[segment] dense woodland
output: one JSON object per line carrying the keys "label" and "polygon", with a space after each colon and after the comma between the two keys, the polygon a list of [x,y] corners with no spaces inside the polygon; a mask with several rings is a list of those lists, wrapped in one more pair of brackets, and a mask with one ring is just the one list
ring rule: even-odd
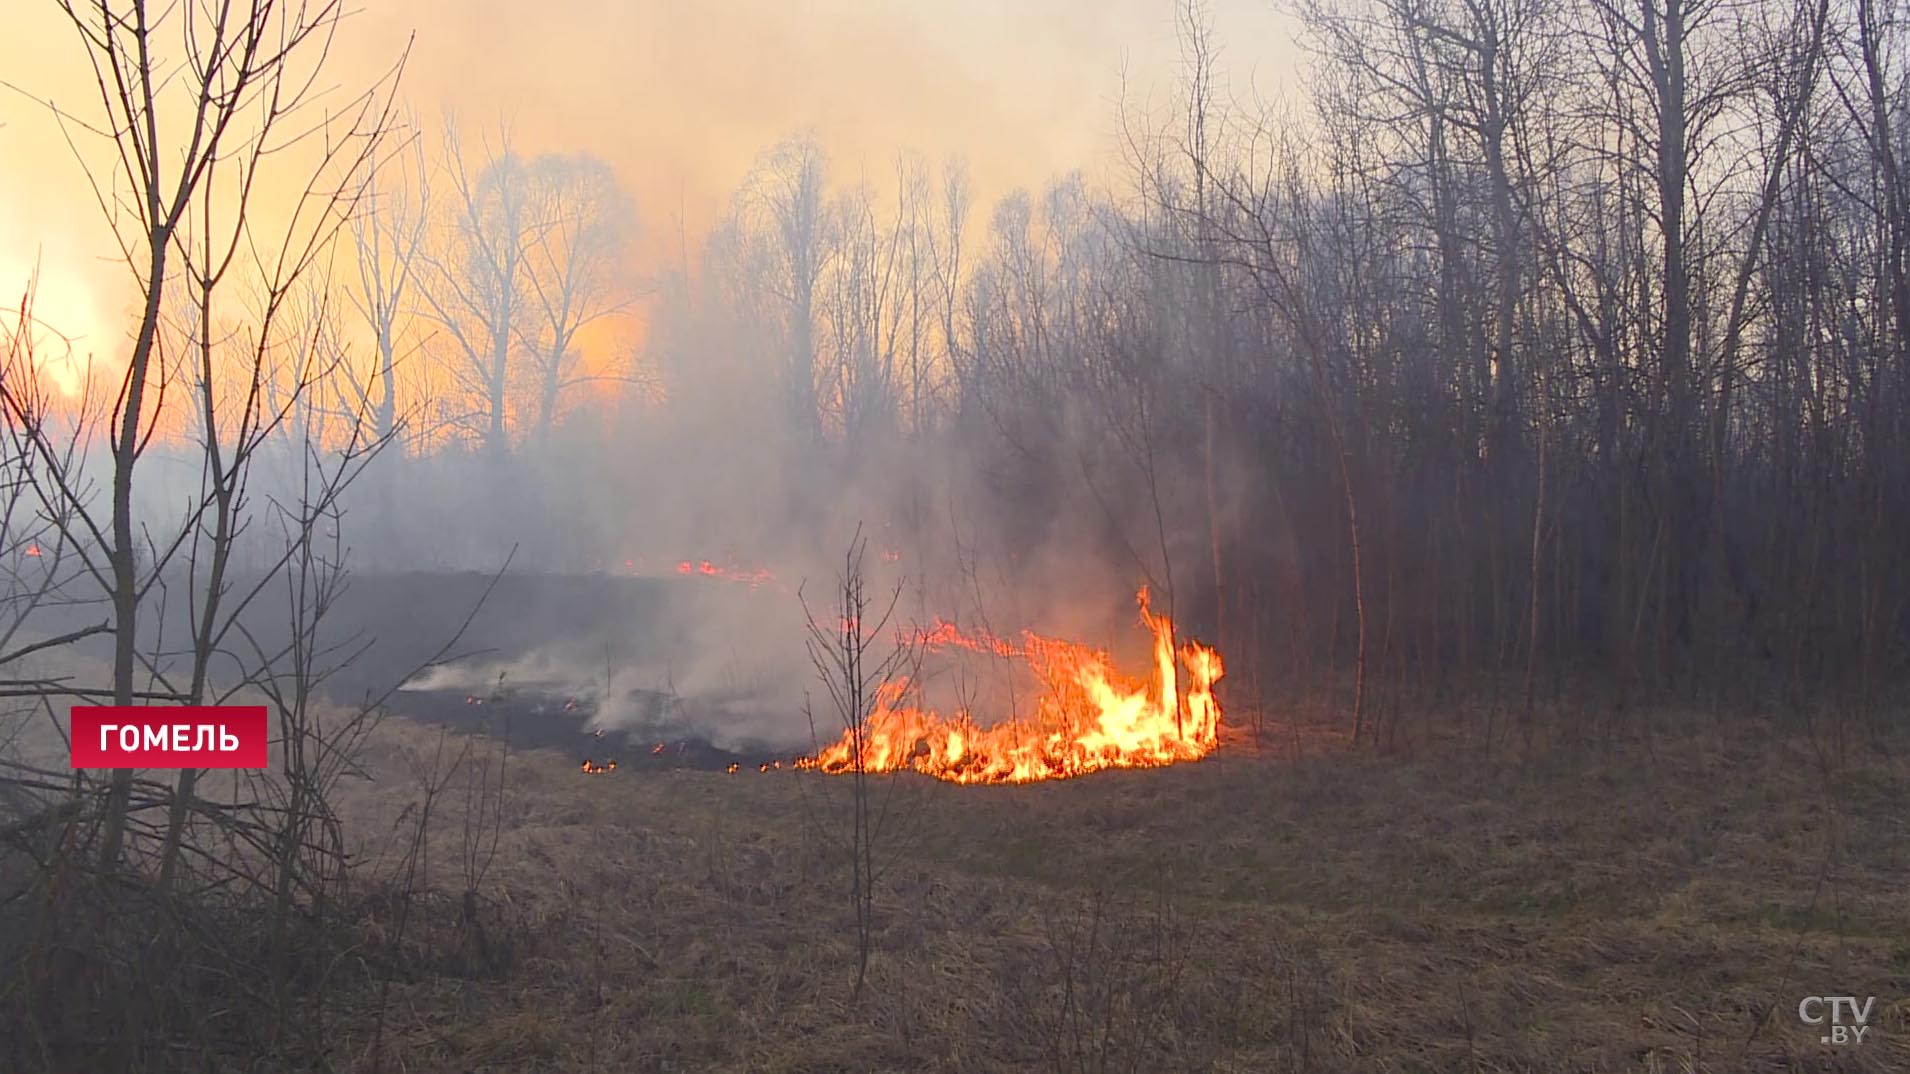
{"label": "dense woodland", "polygon": [[[619,275],[617,243],[634,218],[607,169],[584,158],[520,158],[502,137],[410,155],[410,171],[353,223],[362,275],[348,282],[384,364],[370,379],[383,429],[408,425],[414,452],[481,473],[591,475],[568,492],[523,492],[544,516],[592,523],[529,539],[553,563],[613,562],[617,504],[706,502],[711,485],[805,518],[817,502],[860,495],[930,543],[950,520],[911,491],[954,459],[979,480],[963,518],[1008,548],[1037,546],[1063,529],[1195,609],[1199,629],[1285,683],[1343,677],[1356,694],[1500,682],[1513,709],[1560,690],[1743,707],[1765,698],[1871,714],[1905,670],[1910,291],[1909,63],[1902,12],[1872,1],[1623,4],[1594,0],[1390,0],[1304,6],[1311,104],[1298,114],[1234,98],[1202,10],[1181,11],[1184,69],[1172,105],[1121,109],[1122,170],[976,205],[962,167],[900,156],[887,174],[836,166],[800,135],[766,153],[722,222],[669,272]],[[641,350],[581,362],[578,328],[623,310],[642,311]],[[694,468],[702,497],[671,485],[670,468]]]}

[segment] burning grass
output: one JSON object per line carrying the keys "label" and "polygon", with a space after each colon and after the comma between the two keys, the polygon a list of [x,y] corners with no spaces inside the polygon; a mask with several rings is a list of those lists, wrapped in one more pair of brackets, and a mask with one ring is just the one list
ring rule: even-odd
{"label": "burning grass", "polygon": [[[1015,641],[963,631],[947,621],[916,635],[911,644],[926,650],[956,648],[1000,657],[1023,668],[1035,682],[1031,712],[1016,712],[991,725],[979,725],[965,709],[948,718],[910,703],[912,682],[898,677],[880,684],[866,719],[798,765],[830,773],[915,771],[954,783],[1020,783],[1069,778],[1110,769],[1158,767],[1206,757],[1218,746],[1222,711],[1213,689],[1224,671],[1217,651],[1192,640],[1178,645],[1173,621],[1152,609],[1145,587],[1137,594],[1140,621],[1152,635],[1152,665],[1146,679],[1125,675],[1115,667],[1107,651],[1026,631]],[[1188,673],[1184,692],[1181,669]]]}
{"label": "burning grass", "polygon": [[[576,780],[575,762],[536,753],[519,757],[496,870],[480,911],[495,941],[515,952],[507,968],[480,974],[450,956],[463,948],[454,898],[422,918],[391,1005],[407,1070],[906,1071],[1890,1071],[1910,1068],[1910,829],[1910,762],[1881,754],[1828,774],[1806,742],[1729,743],[1695,734],[1601,751],[1561,750],[1522,766],[1488,766],[1469,756],[1396,761],[1334,753],[1276,759],[1226,749],[1199,765],[998,788],[959,787],[906,775],[882,783],[890,826],[879,849],[875,956],[861,1005],[849,1000],[855,952],[843,841],[831,827],[841,782],[787,769],[736,780],[715,772],[621,773],[616,780]],[[347,808],[372,832],[405,807],[403,758],[420,753],[424,731],[393,724],[373,760],[380,782],[358,786]],[[1799,996],[1843,992],[1880,997],[1870,1041],[1833,1052],[1795,1020]],[[453,861],[460,834],[450,823],[431,859]]]}

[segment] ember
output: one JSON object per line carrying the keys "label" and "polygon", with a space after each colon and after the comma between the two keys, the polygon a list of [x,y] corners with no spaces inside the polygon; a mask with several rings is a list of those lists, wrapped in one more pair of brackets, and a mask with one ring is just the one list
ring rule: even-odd
{"label": "ember", "polygon": [[[985,633],[966,634],[944,621],[914,639],[928,650],[953,646],[1019,660],[1043,686],[1033,714],[1019,714],[991,727],[978,727],[966,710],[951,718],[905,705],[912,684],[900,679],[881,684],[865,724],[797,765],[828,772],[913,770],[956,783],[1025,782],[1072,777],[1111,768],[1153,767],[1203,758],[1217,747],[1220,709],[1212,688],[1224,672],[1218,652],[1191,640],[1176,649],[1173,622],[1152,611],[1145,587],[1138,594],[1141,620],[1154,635],[1151,681],[1137,682],[1118,673],[1106,652],[1025,631],[1017,644]],[[1189,680],[1183,697],[1179,675],[1184,665]]]}
{"label": "ember", "polygon": [[767,570],[726,567],[706,559],[696,562],[685,560],[676,563],[676,573],[681,576],[701,576],[743,583],[755,588],[775,580],[773,575]]}

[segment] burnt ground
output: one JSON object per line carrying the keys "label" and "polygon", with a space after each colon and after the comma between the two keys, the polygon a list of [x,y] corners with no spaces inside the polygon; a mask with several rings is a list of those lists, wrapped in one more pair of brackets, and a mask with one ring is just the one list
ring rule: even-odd
{"label": "burnt ground", "polygon": [[[1597,744],[1564,738],[1577,714],[1555,712],[1529,753],[1489,761],[1464,740],[1422,741],[1410,756],[1349,751],[1329,734],[1274,720],[1267,740],[1304,744],[1277,754],[1235,744],[1204,763],[1021,787],[959,787],[911,777],[873,781],[876,861],[867,979],[858,993],[847,779],[800,772],[623,771],[590,780],[528,756],[510,772],[496,864],[483,878],[482,928],[460,923],[453,875],[442,877],[444,913],[421,918],[402,941],[410,968],[386,1003],[386,1068],[423,1072],[582,1071],[864,1072],[1311,1071],[1607,1072],[1898,1071],[1910,1069],[1910,769],[1903,747],[1854,737],[1842,757],[1811,739],[1746,720],[1728,734],[1660,712]],[[428,738],[414,726],[391,724],[372,746],[377,783],[354,783],[344,807],[363,832],[384,832],[414,799]],[[1877,996],[1865,1043],[1832,1048],[1795,1013],[1804,995]],[[333,1032],[348,1069],[374,1069],[367,1019],[343,1018]],[[432,836],[449,862],[465,832],[453,819]],[[367,878],[398,870],[395,858],[370,855]]]}
{"label": "burnt ground", "polygon": [[[693,666],[713,648],[743,653],[761,649],[760,624],[773,620],[782,647],[801,654],[800,610],[788,588],[673,575],[419,572],[354,573],[321,624],[321,695],[339,707],[354,707],[382,697],[388,712],[412,721],[506,739],[517,749],[550,749],[576,762],[589,758],[646,768],[675,767],[721,770],[734,763],[752,766],[793,757],[804,743],[787,699],[751,689],[675,689],[665,670]],[[246,617],[248,627],[268,651],[286,643],[287,598],[278,584],[256,595]],[[48,609],[44,629],[51,634],[102,618],[99,608]],[[465,673],[440,688],[393,690],[440,656],[442,670]],[[549,652],[563,656],[563,666],[529,674],[514,668],[500,678],[483,670]],[[179,648],[189,629],[176,603],[163,629],[170,648]],[[607,681],[616,716],[609,731],[595,733]],[[103,659],[108,650],[96,639],[89,655]],[[230,591],[245,593],[252,583],[240,576]]]}
{"label": "burnt ground", "polygon": [[725,771],[731,765],[750,767],[789,763],[800,751],[788,744],[754,743],[716,745],[701,729],[725,718],[720,708],[705,708],[701,715],[688,715],[684,699],[661,691],[634,689],[620,691],[619,700],[624,709],[653,713],[649,718],[611,728],[595,726],[601,704],[597,699],[552,687],[519,688],[493,685],[485,689],[404,690],[393,696],[387,705],[392,714],[427,727],[443,727],[462,733],[480,734],[509,742],[514,749],[556,752],[574,763],[617,764],[622,769],[651,770],[682,769]]}

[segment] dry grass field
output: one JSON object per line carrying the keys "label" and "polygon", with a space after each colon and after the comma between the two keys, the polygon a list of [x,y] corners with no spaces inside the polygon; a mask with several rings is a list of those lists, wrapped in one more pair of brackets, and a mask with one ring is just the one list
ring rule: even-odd
{"label": "dry grass field", "polygon": [[[1585,1072],[1899,1071],[1910,1069],[1910,756],[1873,744],[1832,763],[1806,739],[1770,731],[1754,741],[1695,728],[1487,763],[1456,749],[1377,757],[1330,746],[1260,753],[1239,744],[1200,764],[1019,787],[958,787],[912,778],[873,781],[877,878],[867,987],[854,994],[857,940],[849,883],[847,779],[786,771],[578,774],[575,759],[535,751],[510,756],[494,832],[466,823],[469,788],[440,794],[414,897],[404,913],[368,893],[390,890],[439,734],[395,719],[384,724],[341,804],[357,847],[363,949],[385,949],[385,979],[347,1000],[328,1036],[340,1065],[408,1072],[1346,1071]],[[1797,1018],[1804,995],[1877,996],[1864,1043],[1831,1048]],[[478,901],[459,906],[472,846],[486,863]]]}

